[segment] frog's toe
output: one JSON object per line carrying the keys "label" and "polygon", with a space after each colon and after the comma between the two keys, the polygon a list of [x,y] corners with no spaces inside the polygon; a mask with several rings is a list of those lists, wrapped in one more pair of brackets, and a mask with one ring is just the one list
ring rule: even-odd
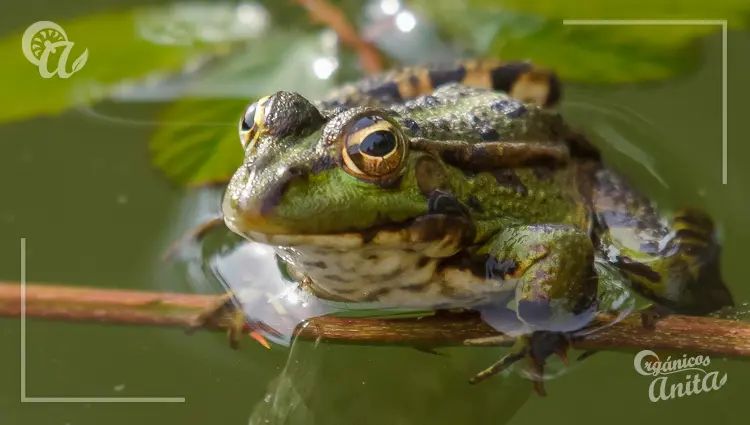
{"label": "frog's toe", "polygon": [[223,217],[214,217],[204,222],[189,230],[178,239],[172,243],[162,255],[162,261],[169,261],[176,257],[189,245],[200,243],[205,236],[225,226]]}
{"label": "frog's toe", "polygon": [[186,330],[186,333],[191,334],[199,329],[210,328],[226,328],[227,339],[230,347],[233,349],[239,348],[240,337],[246,334],[270,350],[270,346],[265,338],[259,331],[264,330],[262,324],[248,321],[243,311],[237,304],[233,294],[230,292],[223,296],[215,303],[207,308],[194,318],[192,322]]}
{"label": "frog's toe", "polygon": [[653,330],[658,322],[663,319],[671,315],[676,314],[674,310],[662,305],[658,305],[654,304],[649,306],[645,308],[640,311],[640,315],[642,326],[647,329]]}
{"label": "frog's toe", "polygon": [[571,338],[569,334],[562,332],[536,331],[531,334],[518,337],[514,346],[510,352],[500,360],[470,379],[470,383],[475,384],[483,381],[503,371],[516,362],[524,358],[528,359],[535,391],[541,396],[546,395],[543,384],[545,363],[547,358],[553,354],[558,356],[564,363],[568,364],[567,352],[571,344]]}

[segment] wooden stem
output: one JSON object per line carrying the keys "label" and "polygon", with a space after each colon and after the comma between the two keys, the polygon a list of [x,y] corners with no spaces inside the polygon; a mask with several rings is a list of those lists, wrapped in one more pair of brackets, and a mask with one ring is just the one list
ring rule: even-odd
{"label": "wooden stem", "polygon": [[[190,328],[198,314],[217,302],[220,296],[118,290],[39,284],[27,284],[25,288],[25,317],[59,321]],[[733,320],[679,316],[671,316],[657,322],[654,330],[642,327],[639,317],[635,316],[613,323],[614,317],[602,313],[596,319],[599,325],[611,325],[597,331],[576,344],[575,348],[591,350],[669,350],[722,357],[750,357],[750,324]],[[330,342],[355,344],[426,345],[433,347],[463,345],[466,339],[491,337],[486,344],[477,341],[473,345],[502,345],[508,343],[511,338],[497,338],[500,334],[482,322],[476,314],[458,313],[419,318],[397,319],[342,318],[327,316],[312,319],[297,328],[297,336],[308,339],[321,338]],[[0,282],[0,317],[21,317],[21,285],[13,282]],[[225,325],[217,324],[212,327],[220,331]]]}

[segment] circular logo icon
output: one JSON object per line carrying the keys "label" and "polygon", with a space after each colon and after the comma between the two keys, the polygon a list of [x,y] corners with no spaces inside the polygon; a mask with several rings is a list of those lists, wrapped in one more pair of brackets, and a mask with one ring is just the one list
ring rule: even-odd
{"label": "circular logo icon", "polygon": [[[88,57],[87,49],[74,61],[70,73],[66,69],[67,61],[74,43],[68,40],[66,33],[60,25],[50,21],[38,21],[27,28],[22,38],[22,50],[27,60],[38,67],[40,75],[44,78],[49,78],[57,74],[60,78],[68,78],[83,67]],[[49,70],[48,62],[53,54],[53,58],[57,58],[57,65],[53,72]]]}

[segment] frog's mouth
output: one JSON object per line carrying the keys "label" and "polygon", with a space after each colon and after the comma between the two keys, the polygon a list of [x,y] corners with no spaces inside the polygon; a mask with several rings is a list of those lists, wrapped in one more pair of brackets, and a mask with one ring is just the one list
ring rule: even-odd
{"label": "frog's mouth", "polygon": [[327,248],[344,251],[369,246],[380,246],[391,249],[409,249],[422,252],[427,256],[437,258],[451,256],[473,241],[476,231],[472,221],[466,216],[434,213],[424,215],[404,222],[378,226],[362,230],[357,230],[328,234],[267,234],[245,228],[240,221],[225,216],[225,223],[232,231],[252,241],[271,245],[287,247],[308,246]]}

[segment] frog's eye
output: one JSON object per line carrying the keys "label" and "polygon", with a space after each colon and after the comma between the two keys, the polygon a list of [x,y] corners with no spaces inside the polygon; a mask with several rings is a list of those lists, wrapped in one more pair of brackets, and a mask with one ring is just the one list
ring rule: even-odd
{"label": "frog's eye", "polygon": [[374,115],[356,118],[344,130],[342,155],[347,171],[356,177],[367,179],[379,179],[389,176],[399,170],[406,155],[407,144],[401,132],[389,121],[382,117]]}
{"label": "frog's eye", "polygon": [[266,96],[251,104],[246,108],[241,118],[239,128],[239,134],[241,143],[244,150],[253,141],[263,128],[266,105],[270,96]]}

